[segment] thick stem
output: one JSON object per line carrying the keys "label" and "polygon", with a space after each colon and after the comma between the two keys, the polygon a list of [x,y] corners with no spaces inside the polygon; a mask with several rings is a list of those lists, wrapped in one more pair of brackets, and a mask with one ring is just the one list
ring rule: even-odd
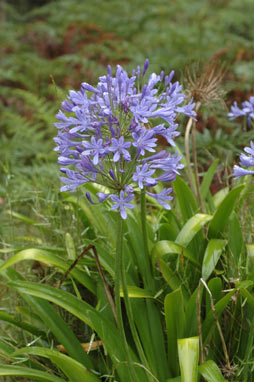
{"label": "thick stem", "polygon": [[123,255],[123,221],[119,213],[117,225],[118,229],[117,236],[116,255],[115,262],[115,277],[114,284],[115,282],[114,289],[115,301],[116,313],[118,325],[119,332],[122,339],[127,360],[128,367],[128,371],[130,375],[130,381],[135,382],[137,381],[136,374],[134,369],[134,365],[131,358],[128,344],[126,339],[124,327],[123,323],[121,306],[120,289],[122,269]]}

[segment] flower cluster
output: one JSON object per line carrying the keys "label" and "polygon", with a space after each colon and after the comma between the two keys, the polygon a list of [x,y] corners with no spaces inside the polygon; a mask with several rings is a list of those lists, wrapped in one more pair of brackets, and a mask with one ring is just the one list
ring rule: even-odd
{"label": "flower cluster", "polygon": [[[250,167],[254,167],[254,145],[252,141],[250,143],[251,147],[245,147],[244,150],[248,155],[246,155],[242,153],[240,157],[240,165],[248,168]],[[237,165],[235,165],[234,168],[234,177],[237,178],[247,175],[253,175],[254,173],[254,171],[252,170],[248,170]]]}
{"label": "flower cluster", "polygon": [[246,116],[247,118],[247,125],[249,129],[251,126],[251,119],[253,119],[254,120],[254,96],[250,97],[249,101],[244,101],[242,104],[242,109],[239,108],[236,101],[234,103],[232,107],[231,105],[231,112],[229,113],[228,114],[229,119],[231,120],[235,119],[239,117]]}
{"label": "flower cluster", "polygon": [[[241,167],[237,165],[234,166],[234,172],[233,174],[236,179],[243,176],[248,175],[254,174],[254,170],[249,170],[242,167],[254,167],[254,146],[253,142],[250,142],[251,147],[245,147],[244,150],[249,155],[241,154],[240,159],[240,163]],[[244,116],[247,117],[247,125],[249,129],[251,126],[251,119],[254,119],[254,97],[252,96],[249,100],[242,103],[242,109],[239,108],[235,101],[232,107],[231,106],[231,111],[228,115],[229,119],[233,120],[233,119]]]}
{"label": "flower cluster", "polygon": [[[168,182],[175,180],[176,176],[183,167],[179,162],[181,157],[176,154],[172,155],[163,150],[159,151],[157,147],[159,135],[164,137],[170,145],[174,145],[174,140],[178,135],[176,119],[179,112],[190,117],[195,116],[194,103],[183,104],[185,97],[178,82],[172,83],[173,71],[166,77],[163,72],[159,75],[152,73],[145,84],[144,77],[150,63],[146,60],[141,74],[140,66],[133,71],[130,77],[124,69],[118,65],[114,77],[110,65],[108,69],[108,74],[100,77],[96,87],[83,82],[80,91],[70,91],[67,98],[62,104],[62,108],[55,117],[60,121],[54,124],[58,129],[58,134],[55,141],[58,146],[54,149],[60,153],[58,161],[61,166],[61,171],[65,176],[60,178],[65,185],[61,187],[61,191],[74,191],[78,186],[90,182],[105,185],[111,192],[107,194],[97,193],[99,203],[109,198],[113,202],[112,209],[118,209],[123,219],[127,217],[126,208],[133,208],[132,200],[136,190],[155,186],[159,181]],[[171,188],[165,188],[161,193],[146,192],[153,197],[163,206],[169,210],[169,205]],[[94,204],[90,194],[86,193],[88,200]]]}

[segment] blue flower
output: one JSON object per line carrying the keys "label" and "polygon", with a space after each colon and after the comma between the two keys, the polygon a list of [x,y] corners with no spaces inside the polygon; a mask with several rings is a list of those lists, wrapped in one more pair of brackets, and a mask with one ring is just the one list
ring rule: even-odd
{"label": "blue flower", "polygon": [[247,175],[254,175],[254,171],[248,170],[241,167],[237,165],[234,165],[234,170],[233,175],[236,179]]}
{"label": "blue flower", "polygon": [[247,124],[249,129],[251,126],[251,119],[253,119],[254,120],[254,96],[250,97],[249,101],[244,101],[242,104],[242,109],[239,108],[236,101],[234,103],[232,107],[231,105],[231,112],[229,113],[228,114],[229,119],[231,120],[235,119],[239,117],[246,116],[247,118]]}
{"label": "blue flower", "polygon": [[154,138],[154,129],[150,130],[145,130],[147,129],[143,128],[138,132],[135,132],[131,134],[134,139],[133,147],[137,147],[137,159],[140,155],[144,156],[145,155],[145,151],[154,152],[155,152],[154,146],[156,148],[156,144],[157,138]]}
{"label": "blue flower", "polygon": [[[108,198],[114,202],[112,209],[119,209],[122,217],[127,218],[126,209],[134,206],[128,202],[133,199],[134,193],[144,187],[154,187],[158,181],[171,182],[183,167],[179,162],[182,158],[176,154],[172,156],[165,151],[159,151],[158,136],[163,136],[172,147],[178,134],[176,120],[179,114],[184,114],[191,117],[195,116],[194,105],[191,101],[184,105],[185,95],[182,90],[182,86],[178,82],[172,83],[174,71],[164,78],[164,72],[159,75],[152,73],[146,81],[145,77],[150,61],[146,60],[142,72],[139,66],[133,71],[131,76],[118,64],[114,76],[111,69],[108,65],[108,73],[100,77],[96,87],[84,82],[79,91],[70,90],[67,99],[62,102],[62,108],[56,115],[58,122],[54,124],[58,130],[55,149],[59,154],[58,162],[64,175],[60,178],[65,185],[61,187],[61,191],[73,191],[78,187],[88,182],[103,185],[110,191],[106,194],[97,193],[98,202],[102,202]],[[152,196],[168,209],[169,189],[165,188],[160,194],[149,192]],[[91,196],[87,192],[87,198],[93,203]],[[158,118],[163,120],[157,123]]]}
{"label": "blue flower", "polygon": [[152,176],[155,172],[155,170],[153,170],[149,169],[149,167],[147,163],[146,163],[142,165],[139,165],[136,167],[136,171],[133,175],[133,180],[138,182],[138,185],[140,189],[143,189],[145,182],[145,185],[151,185],[153,186],[157,184],[157,183],[153,177],[152,179]]}
{"label": "blue flower", "polygon": [[127,218],[127,214],[126,209],[127,208],[131,209],[134,208],[134,205],[129,203],[134,197],[134,194],[129,193],[126,197],[125,194],[123,190],[120,191],[120,195],[119,197],[116,195],[112,195],[110,196],[112,201],[115,203],[112,207],[112,211],[113,210],[119,209],[122,218],[125,219]]}
{"label": "blue flower", "polygon": [[[244,167],[254,167],[254,145],[252,141],[250,143],[251,147],[245,147],[244,150],[249,155],[241,154],[240,159],[240,165]],[[237,178],[248,175],[252,175],[254,174],[254,170],[248,170],[241,167],[237,165],[234,166],[234,171],[233,175],[236,179]]]}
{"label": "blue flower", "polygon": [[167,202],[171,201],[173,198],[174,197],[168,195],[172,192],[172,188],[166,188],[168,189],[163,189],[160,193],[154,194],[156,193],[147,192],[145,193],[157,200],[159,204],[163,206],[165,209],[170,210],[171,208],[169,204]]}
{"label": "blue flower", "polygon": [[91,142],[92,143],[86,142],[88,141],[83,141],[82,144],[83,145],[85,149],[82,153],[82,156],[86,156],[89,155],[93,156],[92,162],[95,166],[96,165],[99,163],[99,157],[106,152],[106,148],[103,142],[103,139],[101,139],[95,140],[97,139],[93,136],[92,135]]}
{"label": "blue flower", "polygon": [[109,151],[114,153],[113,160],[114,162],[118,162],[120,159],[120,155],[122,154],[125,161],[130,161],[131,157],[129,152],[126,150],[131,146],[131,142],[124,142],[124,138],[122,135],[119,139],[113,138],[111,140],[111,146],[109,147]]}

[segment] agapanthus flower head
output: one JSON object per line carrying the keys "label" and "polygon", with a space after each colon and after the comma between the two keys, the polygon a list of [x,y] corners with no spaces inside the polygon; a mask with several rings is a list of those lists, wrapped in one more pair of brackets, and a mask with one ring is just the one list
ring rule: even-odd
{"label": "agapanthus flower head", "polygon": [[[254,170],[248,170],[248,168],[252,168],[254,168],[254,145],[252,141],[251,140],[250,145],[252,147],[245,147],[244,150],[248,155],[246,155],[243,153],[241,154],[240,159],[240,166],[236,165],[234,167],[234,174],[233,174],[235,178],[239,178],[248,175],[252,175],[254,174]],[[243,168],[246,167],[248,167],[247,168]]]}
{"label": "agapanthus flower head", "polygon": [[[60,121],[54,124],[58,129],[58,134],[55,140],[57,146],[55,150],[59,152],[59,162],[63,175],[61,179],[64,184],[60,191],[73,191],[78,187],[86,183],[96,183],[107,187],[109,194],[97,193],[98,203],[107,200],[113,201],[112,210],[119,210],[123,220],[127,215],[126,209],[134,208],[130,202],[134,197],[135,192],[145,187],[154,187],[159,181],[172,182],[183,166],[179,162],[181,158],[178,154],[171,155],[165,151],[159,151],[158,142],[158,136],[165,137],[171,147],[178,135],[176,119],[179,114],[184,114],[191,117],[195,117],[195,104],[191,101],[184,105],[185,95],[182,90],[182,86],[178,82],[172,83],[174,71],[164,78],[164,73],[157,75],[153,73],[144,81],[150,63],[147,59],[143,66],[143,71],[139,66],[133,71],[131,76],[118,64],[115,75],[112,74],[112,69],[108,65],[108,73],[100,77],[96,87],[84,82],[79,91],[70,91],[56,117]],[[163,206],[169,210],[168,202],[173,198],[169,194],[172,189],[166,188],[159,194],[147,191],[153,197]],[[85,193],[90,203],[95,203],[89,193]]]}
{"label": "agapanthus flower head", "polygon": [[254,120],[254,98],[252,95],[249,100],[250,101],[244,101],[242,104],[242,108],[239,108],[236,101],[234,103],[231,107],[231,110],[229,114],[228,112],[228,116],[230,120],[233,120],[239,117],[244,117],[244,115],[247,119],[247,128],[250,129],[251,127],[251,120]]}

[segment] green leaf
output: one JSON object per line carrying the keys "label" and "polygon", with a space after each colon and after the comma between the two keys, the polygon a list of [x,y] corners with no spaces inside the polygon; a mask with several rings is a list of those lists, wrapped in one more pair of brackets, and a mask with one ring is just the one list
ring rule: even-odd
{"label": "green leaf", "polygon": [[227,187],[224,188],[220,190],[212,197],[213,203],[216,209],[217,209],[222,202],[225,198],[229,192],[229,188]]}
{"label": "green leaf", "polygon": [[177,275],[175,271],[173,271],[169,265],[162,259],[161,258],[159,262],[160,266],[160,270],[163,276],[163,277],[173,291],[179,288],[182,286],[182,290],[183,295],[185,300],[186,300],[189,298],[188,293],[185,288],[182,284],[182,282]]}
{"label": "green leaf", "polygon": [[140,226],[137,221],[133,216],[129,216],[125,223],[127,227],[126,228],[126,236],[128,243],[128,245],[132,252],[134,262],[137,263],[138,267],[144,281],[145,278],[145,272],[146,274],[145,268],[144,253],[144,249],[143,240],[141,240],[142,234],[141,229],[140,231]]}
{"label": "green leaf", "polygon": [[[185,337],[189,337],[194,336],[196,335],[198,330],[197,319],[197,301],[198,287],[197,287],[192,294],[190,298],[186,301],[185,310],[185,319],[186,323],[185,332]],[[200,290],[200,301],[202,301],[203,290],[203,286],[201,283]]]}
{"label": "green leaf", "polygon": [[0,364],[0,376],[11,376],[27,378],[43,382],[66,382],[66,380],[59,377],[57,377],[45,372],[36,370],[30,368],[17,366],[4,365]]}
{"label": "green leaf", "polygon": [[[80,343],[77,338],[62,318],[51,305],[49,302],[35,297],[33,297],[25,292],[24,294],[20,293],[22,297],[30,306],[42,320],[47,328],[53,333],[59,342],[59,343],[63,345],[70,356],[83,364],[90,369],[92,369],[93,365],[88,355],[84,351]],[[3,271],[3,275],[9,280],[14,281],[24,282],[23,277],[12,268],[9,268]],[[3,263],[0,259],[0,264]]]}
{"label": "green leaf", "polygon": [[165,210],[164,213],[162,222],[166,221],[165,222],[165,223],[160,224],[158,233],[159,237],[159,240],[172,240],[174,241],[179,231],[179,229],[181,225],[178,219],[172,211],[173,210]]}
{"label": "green leaf", "polygon": [[179,204],[180,209],[183,220],[185,222],[193,216],[198,210],[199,209],[197,204],[190,189],[181,177],[177,176],[175,182],[174,180],[173,186],[177,201]]}
{"label": "green leaf", "polygon": [[177,339],[182,338],[184,334],[185,324],[185,320],[184,305],[183,296],[180,288],[166,295],[164,303],[165,318],[166,324],[168,344],[168,351],[169,367],[173,376],[179,374],[178,362],[177,360],[178,356],[177,351]]}
{"label": "green leaf", "polygon": [[16,316],[0,311],[0,320],[7,322],[28,332],[37,336],[41,336],[45,337],[45,332],[39,329],[35,326],[26,322],[24,322],[20,320]]}
{"label": "green leaf", "polygon": [[250,293],[247,289],[248,286],[245,287],[243,284],[244,283],[240,283],[238,287],[240,290],[241,295],[247,300],[248,305],[252,308],[254,308],[254,299],[253,294]]}
{"label": "green leaf", "polygon": [[164,381],[169,375],[168,364],[166,353],[165,339],[164,332],[164,328],[162,322],[162,316],[157,306],[153,300],[147,298],[146,303],[146,309],[150,332],[150,342],[152,349],[154,353],[153,357],[155,361],[156,369],[156,375],[160,381]]}
{"label": "green leaf", "polygon": [[[31,248],[32,249],[27,249],[19,252],[11,257],[4,263],[0,267],[0,272],[1,272],[13,265],[21,261],[26,260],[35,260],[43,262],[47,264],[53,265],[64,271],[67,271],[70,265],[59,256],[55,254],[39,249]],[[96,289],[95,282],[83,271],[81,271],[74,267],[70,273],[71,276],[73,277],[88,289],[96,295]]]}
{"label": "green leaf", "polygon": [[233,188],[227,195],[221,203],[216,211],[214,216],[211,222],[210,223],[208,234],[209,237],[219,237],[223,231],[224,231],[227,226],[229,218],[234,208],[234,206],[242,190],[244,189],[245,185],[240,185],[240,186]]}
{"label": "green leaf", "polygon": [[95,375],[90,372],[81,364],[75,360],[63,354],[56,350],[38,347],[24,347],[14,352],[12,356],[16,356],[22,354],[30,354],[48,358],[60,368],[70,381],[75,382],[80,382],[84,380],[87,382],[99,382],[99,379]]}
{"label": "green leaf", "polygon": [[203,364],[199,366],[199,372],[202,376],[208,382],[224,382],[226,381],[223,376],[219,368],[214,361],[210,360],[203,363]]}
{"label": "green leaf", "polygon": [[217,167],[219,163],[219,159],[216,159],[211,165],[207,171],[204,177],[200,187],[201,195],[203,200],[206,200],[209,190],[213,177],[216,172]]}
{"label": "green leaf", "polygon": [[153,265],[163,256],[167,254],[177,254],[181,256],[183,256],[200,269],[200,265],[193,256],[191,251],[176,243],[172,241],[163,240],[158,242],[154,245],[154,246],[152,250],[152,255]]}
{"label": "green leaf", "polygon": [[211,215],[203,214],[197,214],[193,216],[185,223],[185,224],[181,231],[179,233],[177,237],[175,242],[180,245],[184,247],[187,247],[193,238],[199,231],[203,226],[213,218]]}
{"label": "green leaf", "polygon": [[33,325],[37,327],[37,329],[41,329],[44,332],[48,330],[40,317],[36,313],[32,312],[31,308],[22,306],[16,306],[16,311],[26,318],[29,322],[33,322]]}
{"label": "green leaf", "polygon": [[178,339],[178,349],[179,359],[181,374],[181,382],[198,382],[198,372],[199,350],[199,338],[197,337]]}
{"label": "green leaf", "polygon": [[[153,298],[154,296],[148,291],[142,288],[141,288],[134,286],[127,286],[128,294],[129,297],[132,298]],[[122,287],[120,293],[121,297],[123,297],[123,294]]]}
{"label": "green leaf", "polygon": [[[153,346],[151,344],[151,332],[149,320],[147,310],[146,300],[142,299],[133,299],[131,302],[134,317],[134,321],[137,328],[140,339],[142,343],[143,348],[146,355],[147,359],[151,372],[155,375],[157,374],[158,363],[157,363]],[[153,334],[155,331],[155,335],[157,335],[157,327],[153,328]]]}
{"label": "green leaf", "polygon": [[227,243],[227,240],[213,239],[211,240],[210,240],[207,246],[204,257],[202,267],[202,279],[207,280],[214,270],[221,255],[224,250]]}
{"label": "green leaf", "polygon": [[[78,298],[65,291],[41,284],[23,281],[24,282],[10,282],[9,285],[23,294],[27,294],[41,298],[53,302],[77,317],[88,325],[97,332],[107,349],[115,366],[123,381],[127,381],[128,374],[126,371],[124,348],[119,337],[117,329],[113,321],[109,320],[87,303],[78,299]],[[138,374],[142,377],[144,372],[143,370],[137,369]],[[134,355],[131,351],[134,360],[136,360]]]}

